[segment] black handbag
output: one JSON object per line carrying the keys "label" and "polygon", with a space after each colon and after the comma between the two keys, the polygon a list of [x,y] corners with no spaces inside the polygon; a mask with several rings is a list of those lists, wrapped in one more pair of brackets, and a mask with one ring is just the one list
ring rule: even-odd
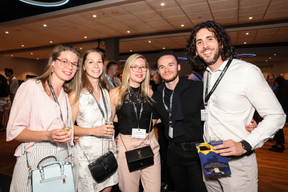
{"label": "black handbag", "polygon": [[[131,172],[148,167],[154,165],[154,154],[152,150],[150,145],[144,147],[138,148],[131,150],[128,151],[126,145],[125,145],[121,135],[120,133],[120,137],[123,144],[126,150],[125,154],[129,171]],[[149,133],[150,133],[151,125],[152,113],[151,113],[149,129]],[[144,139],[144,140],[148,138],[150,134]],[[140,144],[141,145],[143,142]]]}
{"label": "black handbag", "polygon": [[144,147],[135,149],[134,150],[126,151],[125,154],[127,161],[129,171],[131,172],[148,167],[153,165],[154,163],[154,154],[152,150],[150,145]]}
{"label": "black handbag", "polygon": [[93,162],[88,165],[88,167],[94,180],[98,183],[105,181],[108,178],[115,173],[118,167],[117,161],[113,153],[114,152],[109,151],[99,158]]}

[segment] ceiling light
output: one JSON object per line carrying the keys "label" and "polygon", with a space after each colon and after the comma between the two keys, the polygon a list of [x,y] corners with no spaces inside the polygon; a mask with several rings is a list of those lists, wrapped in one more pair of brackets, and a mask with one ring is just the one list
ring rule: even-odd
{"label": "ceiling light", "polygon": [[165,3],[163,2],[162,1],[161,6],[165,6]]}
{"label": "ceiling light", "polygon": [[166,49],[164,46],[162,49]]}
{"label": "ceiling light", "polygon": [[130,33],[129,29],[128,31],[127,29],[127,33]]}
{"label": "ceiling light", "polygon": [[33,55],[33,52],[29,53],[32,55]]}
{"label": "ceiling light", "polygon": [[51,43],[53,43],[53,41],[48,42]]}
{"label": "ceiling light", "polygon": [[132,50],[129,51],[132,52]]}
{"label": "ceiling light", "polygon": [[53,2],[43,2],[36,0],[18,0],[20,1],[24,3],[25,3],[36,6],[47,7],[54,7],[61,6],[69,2],[69,0],[60,0]]}
{"label": "ceiling light", "polygon": [[151,40],[149,40],[148,43],[151,43]]}
{"label": "ceiling light", "polygon": [[85,39],[87,39],[87,36],[84,36]]}
{"label": "ceiling light", "polygon": [[181,27],[184,27],[184,24],[181,24]]}
{"label": "ceiling light", "polygon": [[247,44],[247,42],[244,42],[244,44]]}
{"label": "ceiling light", "polygon": [[20,45],[23,47],[24,47],[24,45]]}
{"label": "ceiling light", "polygon": [[43,27],[47,27],[47,24],[43,24]]}
{"label": "ceiling light", "polygon": [[268,62],[268,60],[265,60],[265,62]]}
{"label": "ceiling light", "polygon": [[9,31],[5,31],[6,34],[9,34]]}
{"label": "ceiling light", "polygon": [[35,58],[38,60],[39,60],[39,58]]}
{"label": "ceiling light", "polygon": [[246,35],[249,35],[249,32],[246,32]]}
{"label": "ceiling light", "polygon": [[270,56],[269,59],[272,59]]}
{"label": "ceiling light", "polygon": [[13,57],[13,55],[10,56]]}
{"label": "ceiling light", "polygon": [[96,18],[98,16],[94,14],[93,17]]}
{"label": "ceiling light", "polygon": [[274,54],[275,57],[277,54]]}
{"label": "ceiling light", "polygon": [[82,47],[78,48],[81,50],[82,50]]}
{"label": "ceiling light", "polygon": [[254,17],[249,17],[249,20],[252,20],[253,18]]}

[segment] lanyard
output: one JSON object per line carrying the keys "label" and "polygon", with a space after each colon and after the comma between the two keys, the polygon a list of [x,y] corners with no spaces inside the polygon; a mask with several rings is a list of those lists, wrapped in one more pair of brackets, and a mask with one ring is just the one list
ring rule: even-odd
{"label": "lanyard", "polygon": [[172,124],[172,102],[174,94],[174,90],[173,90],[171,95],[170,98],[169,109],[168,107],[165,103],[164,96],[165,98],[165,86],[162,91],[162,98],[163,104],[165,108],[169,115],[169,126],[173,125]]}
{"label": "lanyard", "polygon": [[212,94],[215,90],[222,79],[227,70],[230,65],[232,61],[232,59],[229,59],[229,60],[227,64],[216,81],[209,93],[208,92],[208,77],[209,73],[208,72],[206,84],[205,95],[205,106],[207,106],[207,103],[210,98]]}
{"label": "lanyard", "polygon": [[92,95],[95,100],[102,115],[105,120],[108,121],[108,109],[106,104],[106,100],[105,99],[103,90],[101,85],[99,82],[100,91],[101,89],[101,94],[105,110],[105,111],[107,115],[107,119],[105,118],[105,114],[99,103],[95,97],[92,91],[89,91],[91,95]]}
{"label": "lanyard", "polygon": [[137,124],[138,122],[138,127],[139,129],[139,125],[143,110],[143,102],[142,93],[141,96],[141,106],[139,115],[138,117],[137,108],[135,104],[134,99],[135,98],[133,98],[131,93],[129,89],[128,88],[129,95],[131,99],[133,106],[137,121],[138,121]]}
{"label": "lanyard", "polygon": [[[49,80],[47,80],[49,87],[55,101],[59,106],[60,110],[60,116],[62,120],[65,125],[66,128],[66,125],[64,121],[62,112],[59,102],[57,98],[54,90]],[[69,125],[68,114],[69,116],[68,105],[67,98],[65,96],[67,111],[67,121]]]}

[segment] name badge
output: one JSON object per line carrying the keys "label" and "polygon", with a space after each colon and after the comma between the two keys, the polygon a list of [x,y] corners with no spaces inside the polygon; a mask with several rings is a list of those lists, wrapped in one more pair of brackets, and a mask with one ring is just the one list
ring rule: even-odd
{"label": "name badge", "polygon": [[202,109],[201,112],[201,121],[207,121],[208,119],[208,110],[204,109]]}
{"label": "name badge", "polygon": [[170,138],[173,138],[173,127],[171,126],[169,126],[168,134]]}
{"label": "name badge", "polygon": [[146,135],[146,129],[134,128],[132,128],[132,138],[141,139],[145,139]]}

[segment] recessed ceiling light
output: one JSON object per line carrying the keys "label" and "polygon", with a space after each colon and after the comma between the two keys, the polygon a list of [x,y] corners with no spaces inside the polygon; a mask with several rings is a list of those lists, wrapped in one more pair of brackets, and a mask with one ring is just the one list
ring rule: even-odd
{"label": "recessed ceiling light", "polygon": [[24,47],[24,45],[20,45],[23,47]]}
{"label": "recessed ceiling light", "polygon": [[6,34],[9,34],[9,31],[5,31]]}
{"label": "recessed ceiling light", "polygon": [[165,3],[163,2],[162,1],[161,6],[165,6]]}
{"label": "recessed ceiling light", "polygon": [[148,43],[151,43],[151,40],[149,40]]}
{"label": "recessed ceiling light", "polygon": [[249,35],[249,32],[246,32],[246,35]]}
{"label": "recessed ceiling light", "polygon": [[93,17],[94,18],[96,18],[98,16],[94,14]]}
{"label": "recessed ceiling light", "polygon": [[274,54],[275,57],[277,54]]}
{"label": "recessed ceiling light", "polygon": [[181,27],[184,27],[184,24],[181,24]]}
{"label": "recessed ceiling light", "polygon": [[130,33],[130,30],[127,30],[127,33]]}
{"label": "recessed ceiling light", "polygon": [[265,62],[268,62],[268,60],[265,60]]}
{"label": "recessed ceiling light", "polygon": [[47,24],[43,24],[43,27],[47,27]]}
{"label": "recessed ceiling light", "polygon": [[84,36],[85,39],[87,39],[87,36]]}
{"label": "recessed ceiling light", "polygon": [[272,59],[270,56],[269,59]]}
{"label": "recessed ceiling light", "polygon": [[162,49],[166,49],[164,46]]}
{"label": "recessed ceiling light", "polygon": [[35,58],[38,60],[39,60],[39,58]]}
{"label": "recessed ceiling light", "polygon": [[132,52],[132,50],[129,51]]}
{"label": "recessed ceiling light", "polygon": [[82,47],[78,48],[81,50],[82,50]]}
{"label": "recessed ceiling light", "polygon": [[244,42],[244,44],[247,44],[247,42]]}
{"label": "recessed ceiling light", "polygon": [[51,43],[53,43],[53,41],[48,42]]}
{"label": "recessed ceiling light", "polygon": [[29,53],[32,55],[33,55],[33,52]]}
{"label": "recessed ceiling light", "polygon": [[14,55],[11,55],[12,58]]}
{"label": "recessed ceiling light", "polygon": [[252,20],[253,18],[254,17],[249,17],[249,20]]}

